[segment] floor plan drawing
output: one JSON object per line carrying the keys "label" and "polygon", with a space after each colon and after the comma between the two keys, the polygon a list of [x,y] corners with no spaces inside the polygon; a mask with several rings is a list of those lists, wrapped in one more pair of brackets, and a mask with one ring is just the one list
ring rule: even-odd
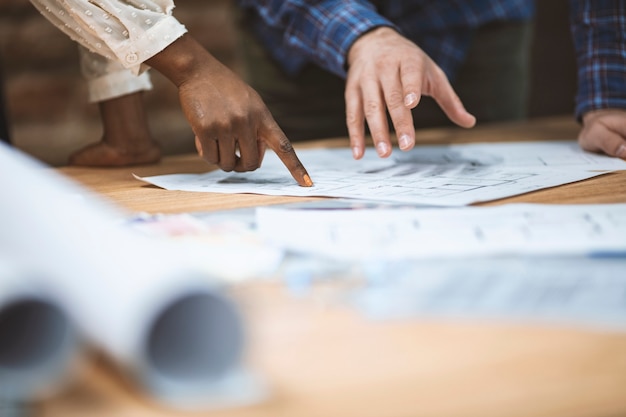
{"label": "floor plan drawing", "polygon": [[274,153],[268,152],[261,168],[253,172],[243,173],[232,173],[213,171],[203,174],[177,174],[143,178],[139,179],[166,189],[228,193],[250,193],[274,195],[339,197],[424,205],[447,206],[461,206],[483,201],[488,201],[586,179],[612,171],[626,169],[626,161],[582,151],[574,141],[556,141],[539,143],[502,143],[432,146],[419,146],[408,152],[394,151],[390,158],[382,159],[370,150],[362,160],[354,161],[348,149],[319,149],[298,151],[299,157],[311,176],[315,186],[309,188],[299,187]]}

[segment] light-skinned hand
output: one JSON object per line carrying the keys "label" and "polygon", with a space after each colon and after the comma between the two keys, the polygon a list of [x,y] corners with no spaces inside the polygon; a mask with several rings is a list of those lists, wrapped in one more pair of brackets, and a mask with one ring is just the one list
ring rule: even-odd
{"label": "light-skinned hand", "polygon": [[388,157],[391,153],[391,144],[386,112],[389,112],[398,141],[401,150],[410,150],[415,145],[415,131],[411,110],[417,106],[422,95],[433,97],[451,121],[467,129],[475,125],[476,118],[467,112],[442,70],[415,44],[388,27],[379,27],[360,37],[349,50],[347,59],[348,69],[345,93],[347,126],[354,158],[359,160],[365,153],[365,129],[364,125],[366,121],[379,157]]}
{"label": "light-skinned hand", "polygon": [[578,141],[581,147],[587,151],[603,153],[626,160],[626,110],[616,109],[604,109],[588,112],[583,117],[583,127],[578,136]]}

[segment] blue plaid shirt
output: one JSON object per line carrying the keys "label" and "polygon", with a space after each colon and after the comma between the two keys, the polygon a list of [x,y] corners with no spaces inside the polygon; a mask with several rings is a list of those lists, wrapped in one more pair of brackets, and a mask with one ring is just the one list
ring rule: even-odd
{"label": "blue plaid shirt", "polygon": [[578,91],[576,99],[576,115],[579,119],[587,111],[610,108],[617,108],[626,109],[626,0],[570,0],[571,8],[572,33],[577,54],[578,72]]}
{"label": "blue plaid shirt", "polygon": [[[345,63],[347,52],[358,37],[375,27],[384,26],[392,27],[417,44],[441,67],[450,79],[454,78],[469,49],[472,32],[482,25],[497,21],[523,21],[532,18],[534,11],[534,0],[373,0],[238,0],[240,6],[251,11],[252,29],[267,49],[288,74],[297,74],[306,64],[313,63],[342,77],[346,76]],[[571,0],[572,30],[577,51],[579,68],[579,89],[577,97],[577,116],[590,110],[602,108],[626,108],[626,0]]]}

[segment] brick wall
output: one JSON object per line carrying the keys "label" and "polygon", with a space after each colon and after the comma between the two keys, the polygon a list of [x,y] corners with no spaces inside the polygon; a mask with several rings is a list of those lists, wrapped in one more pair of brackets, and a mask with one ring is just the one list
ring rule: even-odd
{"label": "brick wall", "polygon": [[[88,143],[99,140],[102,132],[96,104],[88,104],[86,85],[79,72],[77,47],[75,43],[50,23],[26,0],[0,0],[0,62],[5,84],[6,100],[10,122],[12,140],[15,146],[52,165],[61,165],[65,163],[69,154]],[[229,0],[178,0],[174,15],[187,26],[190,33],[221,61],[236,71],[240,71],[235,52],[235,32],[232,22],[232,13]],[[166,154],[186,152],[195,152],[191,131],[181,112],[176,88],[156,71],[151,71],[153,90],[145,93],[145,102],[153,135],[161,144]]]}

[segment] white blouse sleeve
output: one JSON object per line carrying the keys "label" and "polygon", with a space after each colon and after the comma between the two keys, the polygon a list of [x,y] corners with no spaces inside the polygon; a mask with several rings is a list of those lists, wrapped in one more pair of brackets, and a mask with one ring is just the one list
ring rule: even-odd
{"label": "white blouse sleeve", "polygon": [[123,67],[129,69],[135,74],[139,74],[148,68],[143,63],[172,43],[186,32],[186,28],[171,15],[174,5],[173,0],[31,0],[34,6],[49,20],[71,38],[91,51],[99,54],[110,60],[118,61]]}
{"label": "white blouse sleeve", "polygon": [[152,87],[148,70],[138,75],[133,74],[129,69],[125,68],[116,60],[110,60],[101,55],[92,52],[79,45],[81,72],[87,82],[90,102],[100,102],[140,91],[150,90]]}

